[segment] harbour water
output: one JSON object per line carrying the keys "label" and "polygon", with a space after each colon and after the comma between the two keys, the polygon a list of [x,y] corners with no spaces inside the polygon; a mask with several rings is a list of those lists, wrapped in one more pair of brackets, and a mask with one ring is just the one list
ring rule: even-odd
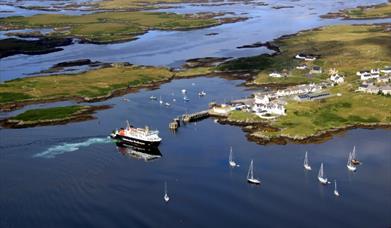
{"label": "harbour water", "polygon": [[[113,108],[97,112],[94,120],[63,125],[18,129],[0,129],[0,227],[176,227],[388,227],[391,223],[391,141],[391,131],[382,129],[371,130],[363,129],[350,130],[323,143],[276,145],[261,146],[247,140],[243,131],[238,127],[216,124],[211,118],[181,126],[175,134],[168,129],[168,124],[175,116],[206,109],[210,101],[222,102],[247,96],[254,92],[242,86],[243,81],[201,77],[189,79],[174,80],[155,90],[145,90],[100,102],[92,105],[110,104]],[[208,8],[226,11],[237,9],[238,13],[248,13],[250,20],[199,30],[180,32],[151,31],[132,42],[106,45],[76,44],[66,47],[60,52],[34,56],[17,55],[2,59],[0,63],[1,81],[26,76],[31,73],[46,69],[58,62],[86,58],[102,61],[127,61],[137,64],[179,66],[187,58],[212,56],[233,57],[254,55],[269,51],[261,48],[236,50],[237,46],[270,40],[282,35],[327,24],[338,23],[360,23],[337,20],[321,20],[318,15],[343,7],[382,2],[383,1],[353,1],[278,1],[295,7],[271,11],[270,7],[240,4],[220,6],[196,6],[189,4],[181,4],[181,8],[166,10],[174,12],[193,12]],[[129,151],[119,148],[107,137],[113,129],[124,126],[126,119],[139,128],[147,125],[152,129],[158,129],[163,140],[160,149],[161,157],[148,161],[130,156]],[[322,186],[317,180],[317,172],[321,162],[330,181],[337,180],[340,197],[333,196],[333,185]],[[358,156],[362,163],[354,174],[346,169],[347,156],[355,145]],[[59,102],[52,104],[41,104],[28,106],[20,110],[0,114],[0,118],[11,116],[28,109],[74,104],[74,102]],[[247,171],[250,159],[254,159],[254,175],[262,181],[260,186],[249,185],[246,180]],[[228,159],[230,146],[232,146],[235,160],[240,167],[229,168]],[[172,104],[169,108],[149,99],[152,94]],[[302,164],[307,150],[312,171],[305,171]],[[168,185],[169,203],[163,201],[165,180]],[[182,88],[188,91],[189,102],[183,102]],[[200,98],[197,93],[203,90],[208,94]],[[211,32],[218,32],[217,36],[204,36]]]}
{"label": "harbour water", "polygon": [[[391,156],[389,152],[391,132],[386,130],[353,130],[320,144],[258,145],[248,141],[240,128],[226,125],[220,125],[209,119],[183,126],[174,134],[168,128],[168,122],[177,115],[204,109],[211,100],[222,102],[227,99],[237,98],[238,94],[245,96],[251,92],[240,86],[241,81],[232,81],[216,78],[197,78],[184,80],[176,80],[156,90],[139,92],[112,99],[98,104],[112,104],[115,108],[98,112],[97,119],[89,121],[64,125],[21,129],[0,129],[0,164],[0,227],[188,227],[236,227],[240,226],[253,227],[283,227],[295,224],[299,227],[384,227],[390,224]],[[136,126],[148,125],[153,129],[159,129],[163,141],[160,147],[162,157],[148,162],[134,158],[117,147],[107,137],[112,129],[124,126],[126,119]],[[331,180],[337,179],[341,197],[333,196],[333,185],[323,186],[317,182],[317,171],[321,162],[325,163],[325,175]],[[356,144],[358,156],[363,163],[354,174],[346,169],[347,155]],[[251,186],[245,180],[250,159],[254,159],[254,175],[262,181],[261,186]],[[150,95],[161,96],[166,101],[176,98],[170,107],[160,106],[157,101],[149,101]],[[233,147],[235,160],[241,167],[230,168],[228,164],[229,146]],[[305,150],[309,152],[309,158],[313,171],[304,171],[303,164]],[[170,200],[167,204],[163,200],[164,180],[168,183]],[[180,92],[183,88],[187,89],[190,102],[182,102]],[[201,98],[196,94],[202,89],[208,93]],[[130,102],[125,102],[122,98],[128,98]]]}

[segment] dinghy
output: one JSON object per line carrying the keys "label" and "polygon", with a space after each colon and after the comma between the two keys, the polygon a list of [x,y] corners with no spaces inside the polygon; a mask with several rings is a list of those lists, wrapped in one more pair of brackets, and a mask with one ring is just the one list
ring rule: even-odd
{"label": "dinghy", "polygon": [[260,184],[260,181],[258,179],[254,178],[253,171],[253,160],[251,160],[251,161],[248,172],[247,177],[247,181],[251,184],[256,184],[256,185]]}
{"label": "dinghy", "polygon": [[309,165],[308,156],[308,152],[305,153],[304,164],[304,168],[307,170],[311,170],[311,166]]}
{"label": "dinghy", "polygon": [[324,177],[323,164],[322,162],[319,170],[318,177],[319,182],[323,184],[327,184],[328,183],[328,179]]}
{"label": "dinghy", "polygon": [[169,197],[167,191],[167,184],[165,181],[164,190],[164,201],[167,202],[168,202],[170,198]]}
{"label": "dinghy", "polygon": [[334,195],[339,196],[340,196],[340,195],[337,189],[337,183],[335,179],[334,184]]}
{"label": "dinghy", "polygon": [[347,166],[348,170],[353,171],[353,172],[356,171],[357,167],[356,169],[356,166],[353,165],[352,160],[352,154],[350,151],[348,158]]}
{"label": "dinghy", "polygon": [[362,163],[357,159],[356,154],[355,145],[352,152],[351,160],[353,165],[358,165]]}

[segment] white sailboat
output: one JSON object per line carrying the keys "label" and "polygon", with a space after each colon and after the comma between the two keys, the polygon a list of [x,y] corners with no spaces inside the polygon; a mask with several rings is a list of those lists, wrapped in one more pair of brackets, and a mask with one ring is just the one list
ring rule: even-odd
{"label": "white sailboat", "polygon": [[334,184],[334,195],[339,196],[340,196],[340,195],[337,189],[337,183],[335,179]]}
{"label": "white sailboat", "polygon": [[304,168],[307,170],[311,170],[311,166],[309,165],[308,156],[308,152],[305,153],[304,164]]}
{"label": "white sailboat", "polygon": [[237,165],[235,161],[233,159],[233,154],[232,147],[230,147],[229,161],[229,165],[232,167],[236,167]]}
{"label": "white sailboat", "polygon": [[164,189],[164,193],[165,191],[164,196],[164,201],[167,202],[168,202],[170,198],[169,197],[167,193],[167,184],[165,181]]}
{"label": "white sailboat", "polygon": [[159,102],[161,104],[163,104],[163,101],[160,95]]}
{"label": "white sailboat", "polygon": [[253,171],[253,160],[251,160],[251,161],[248,172],[247,177],[247,181],[251,184],[260,184],[260,181],[258,179],[254,178]]}
{"label": "white sailboat", "polygon": [[352,154],[350,151],[348,158],[347,166],[348,170],[353,171],[353,172],[356,171],[356,166],[353,165],[352,160]]}
{"label": "white sailboat", "polygon": [[327,184],[328,183],[328,179],[324,177],[323,164],[322,162],[319,170],[318,177],[319,182],[323,184]]}

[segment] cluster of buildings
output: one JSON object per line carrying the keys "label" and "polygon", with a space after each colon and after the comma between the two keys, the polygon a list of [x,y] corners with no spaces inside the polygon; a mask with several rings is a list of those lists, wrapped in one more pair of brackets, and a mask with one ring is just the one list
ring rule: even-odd
{"label": "cluster of buildings", "polygon": [[257,115],[263,118],[269,116],[275,116],[286,115],[286,108],[285,110],[286,101],[282,98],[289,96],[293,96],[294,99],[300,101],[306,101],[319,99],[323,99],[331,95],[327,93],[320,93],[322,89],[325,85],[321,84],[316,84],[312,83],[310,84],[304,84],[290,87],[285,89],[281,89],[276,91],[259,93],[254,94],[254,103],[252,107],[252,111]]}
{"label": "cluster of buildings", "polygon": [[378,94],[391,95],[391,67],[386,67],[382,69],[375,69],[358,71],[355,75],[359,76],[362,83],[358,88],[357,91],[362,92],[374,94]]}

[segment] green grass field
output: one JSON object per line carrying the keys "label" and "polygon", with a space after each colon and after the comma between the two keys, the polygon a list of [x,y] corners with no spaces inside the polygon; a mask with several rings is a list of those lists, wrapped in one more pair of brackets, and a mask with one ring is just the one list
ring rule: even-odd
{"label": "green grass field", "polygon": [[54,120],[67,118],[87,108],[86,106],[66,106],[62,107],[58,107],[41,109],[34,109],[26,111],[14,117],[10,118],[11,120],[26,121],[41,121]]}
{"label": "green grass field", "polygon": [[234,110],[229,113],[228,118],[229,121],[248,122],[248,123],[255,122],[261,122],[262,120],[262,119],[253,113],[241,111]]}
{"label": "green grass field", "polygon": [[[258,72],[258,77],[254,80],[260,84],[274,82],[303,82],[321,80],[327,78],[328,69],[335,68],[341,73],[347,76],[347,81],[354,81],[358,78],[354,75],[356,71],[371,68],[381,68],[391,64],[391,34],[387,29],[387,25],[337,25],[324,27],[312,31],[300,32],[298,35],[276,40],[275,44],[281,48],[281,54],[274,56],[259,56],[236,59],[225,63],[218,67],[221,70],[235,70],[239,71],[248,70]],[[305,76],[310,70],[299,71],[294,68],[302,62],[293,58],[297,53],[306,53],[320,55],[320,59],[308,64],[321,66],[324,70],[323,74],[317,75],[309,81]],[[267,75],[273,71],[281,71],[283,70],[288,71],[293,78],[277,79],[269,78]]]}
{"label": "green grass field", "polygon": [[28,17],[17,16],[0,19],[0,25],[13,26],[21,29],[28,28],[65,28],[64,31],[51,34],[53,36],[68,36],[77,37],[92,42],[103,43],[124,41],[134,39],[136,36],[144,33],[151,29],[170,30],[175,30],[192,29],[217,25],[223,23],[218,19],[216,19],[211,16],[199,15],[184,15],[171,13],[149,12],[137,12],[108,12],[80,15],[41,14]]}
{"label": "green grass field", "polygon": [[124,66],[120,67],[111,67],[94,70],[84,73],[73,75],[42,76],[25,78],[8,81],[0,85],[0,103],[14,103],[32,100],[37,102],[49,99],[65,99],[69,100],[76,97],[93,98],[110,94],[113,90],[141,86],[146,84],[169,79],[173,76],[172,72],[165,68]]}
{"label": "green grass field", "polygon": [[[271,132],[263,131],[253,132],[254,135],[270,137],[277,136],[287,136],[293,138],[304,138],[320,132],[335,128],[340,128],[357,124],[363,124],[378,123],[391,124],[391,97],[354,92],[360,82],[355,73],[360,69],[381,68],[391,64],[391,33],[387,30],[387,25],[338,25],[325,27],[311,31],[300,32],[298,35],[280,39],[275,42],[281,48],[281,54],[272,57],[266,56],[261,56],[242,58],[228,62],[219,67],[223,70],[245,70],[258,71],[258,75],[253,81],[259,84],[273,83],[278,84],[296,84],[323,81],[328,78],[328,68],[335,68],[345,75],[346,84],[330,88],[332,94],[341,94],[341,96],[334,96],[321,101],[299,102],[290,100],[286,106],[287,115],[270,122],[271,126],[281,130]],[[325,72],[310,79],[304,76],[308,71],[300,71],[293,68],[302,62],[293,58],[298,53],[320,54],[320,59],[308,65],[320,65]],[[267,75],[274,70],[280,71],[284,70],[291,74],[286,78],[271,78]],[[241,118],[235,114],[236,118]]]}
{"label": "green grass field", "polygon": [[378,19],[383,18],[387,18],[391,17],[391,3],[386,3],[388,4],[382,4],[367,8],[360,7],[358,8],[343,10],[344,16],[349,19],[372,19],[376,18]]}

